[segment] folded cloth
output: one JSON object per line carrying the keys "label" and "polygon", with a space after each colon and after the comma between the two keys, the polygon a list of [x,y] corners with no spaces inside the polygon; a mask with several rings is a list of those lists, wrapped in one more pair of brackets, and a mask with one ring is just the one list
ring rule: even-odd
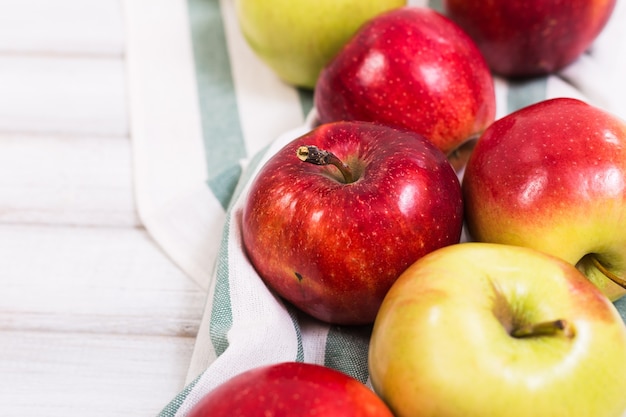
{"label": "folded cloth", "polygon": [[[367,354],[370,328],[328,325],[307,317],[284,303],[265,286],[242,250],[240,219],[250,183],[265,162],[286,143],[311,129],[314,118],[311,95],[284,85],[252,54],[238,32],[232,1],[208,2],[189,0],[188,5],[204,145],[207,162],[206,188],[194,203],[194,192],[185,193],[178,205],[196,207],[193,211],[168,210],[165,215],[149,217],[159,209],[144,210],[148,230],[158,229],[155,237],[178,263],[208,291],[206,309],[199,329],[186,387],[161,411],[161,417],[184,416],[204,394],[236,374],[257,366],[285,361],[302,361],[322,364],[342,371],[369,385]],[[570,97],[579,98],[626,119],[626,56],[624,52],[626,3],[619,1],[613,17],[593,46],[578,60],[559,74],[530,80],[513,82],[499,77],[495,79],[498,118],[529,104],[553,97]],[[199,235],[188,240],[171,237],[181,230]],[[157,220],[165,217],[177,228],[161,228]],[[626,321],[626,301],[617,301],[616,305]],[[197,265],[214,265],[213,269],[200,271]],[[204,210],[199,210],[203,202],[211,200]],[[177,201],[167,201],[167,207],[176,206]],[[154,201],[143,199],[138,204],[150,204]],[[138,188],[146,190],[146,185],[138,184]],[[152,165],[160,169],[159,160]],[[149,172],[143,172],[142,177],[149,177]],[[432,1],[431,7],[441,7]],[[410,3],[425,5],[424,1]]]}

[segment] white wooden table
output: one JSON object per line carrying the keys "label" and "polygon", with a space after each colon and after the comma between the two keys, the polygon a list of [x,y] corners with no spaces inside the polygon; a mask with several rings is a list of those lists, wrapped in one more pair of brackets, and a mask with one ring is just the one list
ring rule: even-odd
{"label": "white wooden table", "polygon": [[153,416],[183,387],[205,299],[205,292],[170,261],[149,236],[138,218],[133,195],[131,142],[127,98],[126,48],[121,0],[0,0],[0,414],[4,416]]}
{"label": "white wooden table", "polygon": [[[207,291],[177,267],[151,237],[138,214],[145,205],[137,203],[134,169],[145,164],[132,149],[140,142],[135,122],[146,114],[137,111],[136,90],[148,96],[145,103],[157,120],[173,106],[182,116],[183,135],[179,129],[174,134],[182,137],[198,135],[198,119],[178,99],[196,92],[188,73],[175,65],[160,72],[168,72],[167,82],[151,73],[152,57],[165,55],[171,63],[190,52],[176,45],[141,47],[149,36],[144,29],[130,32],[127,12],[157,26],[165,43],[171,33],[159,25],[163,20],[173,20],[163,6],[182,5],[188,0],[0,0],[0,417],[155,416],[206,363],[208,355],[194,354],[197,334],[200,347],[207,333],[199,332]],[[243,131],[250,156],[286,130],[302,125],[304,120],[297,92],[278,81],[268,68],[254,64],[254,57],[235,30],[233,7],[224,8],[224,19],[233,75],[241,91],[250,93],[237,98]],[[183,177],[205,174],[202,155],[195,160],[177,161]],[[150,124],[143,139],[161,128],[172,135],[168,121],[157,128]],[[160,95],[170,106],[150,105]],[[271,106],[257,98],[262,95],[272,96]],[[611,103],[622,103],[623,95],[615,94]],[[603,52],[620,59],[610,47]],[[206,264],[195,269],[204,273]],[[153,87],[159,83],[168,91]]]}

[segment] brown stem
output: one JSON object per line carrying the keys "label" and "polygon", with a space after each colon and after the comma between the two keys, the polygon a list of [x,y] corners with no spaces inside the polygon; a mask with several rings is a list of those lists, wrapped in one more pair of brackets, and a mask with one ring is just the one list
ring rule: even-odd
{"label": "brown stem", "polygon": [[332,165],[339,169],[346,183],[350,183],[353,182],[353,177],[351,169],[330,151],[322,150],[315,146],[310,145],[308,146],[302,146],[297,149],[297,155],[300,160],[305,162],[312,163],[316,165]]}
{"label": "brown stem", "polygon": [[511,332],[511,336],[518,338],[522,338],[544,336],[552,336],[561,334],[569,338],[573,337],[575,333],[573,325],[569,321],[562,319],[558,320],[526,324],[515,329]]}
{"label": "brown stem", "polygon": [[595,256],[592,256],[592,261],[598,270],[612,281],[623,288],[626,288],[626,279],[619,277],[610,271],[602,264],[600,262]]}

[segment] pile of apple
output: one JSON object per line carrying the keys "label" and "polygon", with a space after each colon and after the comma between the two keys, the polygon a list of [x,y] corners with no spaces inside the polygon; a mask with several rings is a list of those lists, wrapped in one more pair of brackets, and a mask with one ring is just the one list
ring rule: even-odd
{"label": "pile of apple", "polygon": [[[366,22],[321,70],[314,92],[319,125],[280,150],[264,165],[251,185],[241,219],[243,243],[249,259],[264,282],[281,297],[312,317],[337,325],[373,325],[368,362],[374,392],[342,373],[312,364],[279,364],[249,371],[220,386],[197,407],[194,415],[233,416],[233,403],[251,417],[250,403],[279,415],[374,416],[622,416],[626,411],[626,326],[612,302],[626,294],[626,123],[613,115],[578,100],[563,98],[541,101],[495,121],[495,98],[491,71],[510,76],[533,75],[554,71],[574,60],[598,34],[610,14],[615,1],[579,0],[570,2],[466,1],[444,1],[450,19],[428,8],[405,6],[379,14]],[[518,34],[527,33],[532,46],[539,42],[528,19],[542,7],[563,7],[548,24],[551,30],[540,29],[551,47],[529,50]],[[582,37],[570,47],[559,42],[568,13],[580,13],[591,22],[566,30]],[[215,406],[228,398],[229,410],[220,415]],[[493,16],[494,24],[485,24],[485,15]],[[501,59],[508,54],[523,61]],[[464,224],[469,237],[462,240]]]}

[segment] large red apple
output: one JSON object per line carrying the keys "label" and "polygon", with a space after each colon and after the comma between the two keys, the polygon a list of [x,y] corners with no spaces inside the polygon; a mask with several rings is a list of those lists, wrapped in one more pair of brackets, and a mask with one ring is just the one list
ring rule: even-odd
{"label": "large red apple", "polygon": [[367,387],[357,380],[343,373],[321,365],[293,362],[286,362],[277,364],[263,366],[246,371],[228,380],[204,396],[189,413],[187,417],[305,417],[309,416],[344,417],[393,417],[386,405]]}
{"label": "large red apple", "polygon": [[[413,262],[430,251],[460,241],[463,212],[460,183],[446,156],[426,139],[415,133],[366,122],[337,122],[322,125],[286,145],[263,166],[252,184],[243,210],[242,221],[243,243],[252,264],[266,284],[301,310],[323,321],[339,324],[371,324],[386,293],[401,272]],[[318,165],[301,160],[306,159],[329,165]],[[343,173],[334,164],[341,166]]]}
{"label": "large red apple", "polygon": [[547,0],[444,0],[445,13],[465,30],[476,42],[493,71],[505,76],[518,77],[541,75],[554,72],[570,64],[584,52],[601,31],[612,13],[617,0],[571,0],[567,1]]}
{"label": "large red apple", "polygon": [[575,265],[611,299],[615,300],[626,294],[626,184],[626,123],[612,115],[578,100],[561,98],[541,102],[522,109],[498,120],[482,135],[468,161],[463,180],[467,227],[472,238],[480,241],[510,244],[534,248],[559,257]]}
{"label": "large red apple", "polygon": [[321,72],[314,94],[315,105],[322,123],[341,120],[360,120],[376,122],[417,132],[427,137],[447,155],[469,139],[479,134],[495,119],[495,96],[492,76],[486,63],[474,42],[452,21],[431,9],[413,6],[406,6],[376,16],[364,25]]}

